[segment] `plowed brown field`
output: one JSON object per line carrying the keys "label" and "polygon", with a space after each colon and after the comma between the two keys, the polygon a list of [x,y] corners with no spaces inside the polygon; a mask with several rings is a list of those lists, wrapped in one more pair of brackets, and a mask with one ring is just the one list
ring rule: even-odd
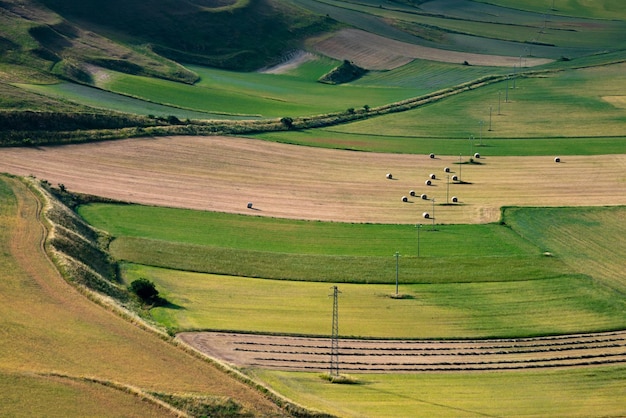
{"label": "plowed brown field", "polygon": [[[315,43],[313,47],[318,53],[340,60],[349,60],[361,67],[371,70],[388,70],[396,68],[408,63],[415,59],[421,59],[441,62],[462,64],[466,61],[471,65],[485,66],[512,67],[519,64],[520,57],[490,55],[444,50],[411,44],[391,39],[356,29],[344,29],[331,36]],[[524,60],[524,66],[531,67],[548,63],[553,60],[536,58],[528,58]]]}
{"label": "plowed brown field", "polygon": [[[433,201],[419,198],[422,193],[435,200],[435,223],[477,223],[498,221],[501,205],[556,206],[626,205],[626,155],[584,156],[564,156],[559,164],[550,157],[481,157],[478,164],[458,164],[459,157],[443,156],[432,159],[425,155],[405,155],[370,153],[311,148],[229,137],[166,137],[155,139],[150,138],[54,147],[0,149],[0,171],[45,179],[54,185],[61,183],[72,191],[146,204],[277,217],[331,221],[415,224],[426,210],[432,213]],[[446,176],[460,175],[465,184],[449,181]],[[430,186],[424,185],[431,173],[436,177]],[[458,197],[458,204],[446,204],[454,196]],[[254,209],[247,209],[247,202],[253,202]],[[387,180],[386,173],[391,173],[393,178]],[[450,173],[443,172],[449,166]],[[406,195],[407,202],[400,201]]]}

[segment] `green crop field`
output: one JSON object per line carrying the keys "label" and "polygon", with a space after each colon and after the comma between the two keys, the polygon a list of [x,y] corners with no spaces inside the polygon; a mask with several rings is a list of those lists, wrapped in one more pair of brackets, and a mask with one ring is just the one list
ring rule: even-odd
{"label": "green crop field", "polygon": [[[611,103],[610,98],[619,94],[620,89],[626,88],[626,63],[606,67],[571,70],[529,78],[505,81],[469,92],[410,111],[380,117],[332,128],[333,132],[364,134],[376,133],[375,126],[385,125],[385,135],[394,136],[456,138],[467,138],[471,135],[478,141],[480,135],[488,144],[490,139],[507,138],[559,138],[623,136],[623,127],[626,122],[626,110]],[[558,118],[568,123],[554,123]]]}
{"label": "green crop field", "polygon": [[357,375],[353,377],[362,383],[355,385],[333,385],[311,373],[281,372],[256,369],[250,372],[281,392],[304,404],[318,405],[328,411],[342,417],[365,417],[431,416],[444,417],[506,416],[566,416],[570,417],[623,416],[626,387],[623,383],[626,376],[625,367],[617,367],[570,370],[536,371],[509,373],[486,373],[374,375]]}
{"label": "green crop field", "polygon": [[[592,279],[584,276],[569,275],[515,281],[408,285],[402,284],[398,289],[403,299],[392,299],[395,290],[392,271],[387,285],[339,284],[341,315],[341,336],[391,338],[504,338],[621,329],[625,324],[626,304],[618,293],[596,285]],[[332,309],[331,283],[281,281],[190,273],[125,263],[123,273],[127,282],[143,277],[154,282],[172,305],[151,309],[153,318],[174,331],[206,330],[224,330],[313,335],[329,335]]]}
{"label": "green crop field", "polygon": [[82,206],[79,211],[90,223],[107,231],[117,238],[111,245],[111,252],[118,259],[167,268],[241,276],[310,281],[362,283],[388,283],[394,276],[394,255],[397,250],[402,256],[402,269],[398,280],[403,283],[479,282],[551,277],[561,275],[565,268],[559,261],[541,256],[539,248],[523,240],[511,229],[500,225],[437,225],[435,232],[430,225],[421,225],[418,238],[416,226],[410,225],[345,224],[286,220],[140,206],[98,205]]}
{"label": "green crop field", "polygon": [[[197,111],[273,118],[287,116],[295,116],[344,111],[349,108],[360,108],[365,105],[376,106],[405,99],[417,95],[415,91],[391,87],[383,87],[375,89],[353,85],[334,86],[315,82],[325,72],[321,72],[313,79],[309,79],[283,75],[256,73],[237,73],[205,68],[191,67],[200,75],[201,80],[197,85],[191,86],[164,80],[114,73],[110,73],[108,80],[101,85],[108,90],[140,98],[148,101]],[[305,76],[311,76],[312,71],[304,71]]]}
{"label": "green crop field", "polygon": [[[130,264],[125,269],[126,281],[146,277],[158,283],[173,304],[185,309],[156,308],[152,312],[164,325],[177,329],[220,329],[313,334],[324,334],[323,313],[329,303],[325,298],[330,283],[344,283],[346,317],[355,319],[343,327],[347,335],[363,336],[460,338],[549,334],[620,328],[625,307],[619,292],[623,284],[620,274],[624,248],[618,246],[604,252],[601,245],[589,246],[586,239],[572,247],[572,235],[619,238],[624,232],[619,220],[624,216],[625,208],[561,209],[507,209],[505,218],[510,227],[495,224],[481,225],[438,225],[434,232],[424,225],[420,235],[420,258],[416,254],[417,234],[414,226],[328,223],[285,220],[139,206],[94,204],[80,207],[80,213],[91,223],[118,238],[112,243],[112,255],[129,262],[175,269],[169,270]],[[409,299],[396,302],[385,297],[394,292],[395,272],[393,244],[405,251],[398,261],[398,280]],[[434,326],[416,323],[416,318],[437,318],[442,321]],[[176,272],[177,269],[225,274],[221,276]],[[373,306],[377,320],[362,320]],[[571,262],[580,259],[598,260],[595,264]],[[243,279],[235,276],[261,277],[265,279]],[[604,270],[593,270],[592,265],[602,265]],[[537,236],[537,230],[551,232]]]}
{"label": "green crop field", "polygon": [[31,85],[19,84],[20,88],[40,94],[73,102],[79,103],[96,108],[106,109],[121,112],[143,115],[152,115],[162,117],[166,117],[172,115],[180,119],[203,119],[218,118],[223,119],[234,118],[224,114],[214,114],[184,109],[179,107],[174,107],[146,101],[128,96],[73,83],[65,82],[53,84],[43,84]]}
{"label": "green crop field", "polygon": [[[470,150],[491,156],[540,156],[563,155],[594,155],[621,154],[624,150],[624,138],[619,136],[615,137],[533,138],[491,138],[486,135],[480,140],[480,125],[476,123],[473,127],[468,128],[467,132],[474,132],[463,139],[426,136],[422,137],[408,136],[397,136],[375,133],[350,133],[336,130],[332,128],[291,132],[278,132],[257,134],[252,137],[280,143],[369,152],[413,154],[427,154],[434,152],[438,155],[470,155]],[[455,136],[463,136],[463,132],[454,132]],[[405,126],[402,130],[410,131]],[[437,134],[438,128],[433,134]]]}
{"label": "green crop field", "polygon": [[514,9],[527,10],[539,13],[545,13],[586,18],[609,19],[622,20],[626,19],[626,12],[623,7],[621,0],[609,0],[599,1],[577,0],[570,1],[562,0],[525,0],[522,2],[514,0],[479,0],[477,1],[497,5]]}

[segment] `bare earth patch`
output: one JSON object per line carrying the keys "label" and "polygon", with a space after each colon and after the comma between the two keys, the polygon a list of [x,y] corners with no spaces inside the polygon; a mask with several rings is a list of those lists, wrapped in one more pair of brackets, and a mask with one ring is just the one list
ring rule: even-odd
{"label": "bare earth patch", "polygon": [[[481,223],[498,221],[502,205],[539,206],[597,206],[626,204],[626,155],[568,156],[555,163],[552,157],[481,157],[478,164],[458,164],[459,157],[443,156],[383,154],[312,148],[231,137],[185,137],[148,138],[52,147],[0,149],[0,171],[23,176],[33,175],[54,185],[62,183],[71,191],[145,204],[275,217],[331,221],[411,224],[422,219],[422,212],[432,212],[433,201],[419,198],[422,193],[435,200],[435,223]],[[429,187],[425,184],[431,174],[436,174]],[[455,174],[465,183],[451,181]],[[458,202],[452,205],[452,197],[457,197]],[[392,173],[392,179],[385,178],[387,173]],[[252,209],[247,207],[248,202],[254,203]]]}
{"label": "bare earth patch", "polygon": [[[512,370],[626,363],[626,331],[536,338],[446,341],[438,340],[429,341],[367,340],[353,339],[339,340],[339,362],[341,371],[351,373],[405,373],[433,371],[467,371]],[[177,338],[206,354],[237,367],[258,367],[281,370],[328,372],[330,364],[331,338],[278,336],[209,332],[178,333]]]}
{"label": "bare earth patch", "polygon": [[[471,65],[512,67],[519,63],[519,57],[490,55],[451,51],[421,46],[394,40],[356,29],[344,29],[329,37],[315,43],[313,47],[317,52],[335,59],[352,61],[358,66],[372,70],[390,70],[406,64],[415,59],[421,59],[441,62],[462,64],[466,61]],[[553,60],[536,58],[528,58],[524,61],[526,66],[531,67],[548,63]]]}
{"label": "bare earth patch", "polygon": [[300,65],[308,61],[315,59],[315,55],[309,52],[304,51],[300,50],[290,55],[288,59],[278,65],[261,70],[260,72],[264,73],[273,74],[282,74],[296,68]]}
{"label": "bare earth patch", "polygon": [[626,96],[603,96],[602,99],[609,103],[617,108],[624,109],[626,109]]}

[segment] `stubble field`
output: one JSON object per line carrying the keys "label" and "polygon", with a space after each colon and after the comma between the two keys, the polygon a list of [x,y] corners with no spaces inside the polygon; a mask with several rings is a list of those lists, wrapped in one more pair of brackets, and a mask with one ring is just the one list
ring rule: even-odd
{"label": "stubble field", "polygon": [[[59,183],[72,191],[145,204],[287,218],[344,222],[394,223],[407,224],[422,220],[422,212],[432,212],[434,199],[434,221],[441,224],[494,222],[499,219],[501,205],[544,206],[593,206],[626,204],[625,155],[568,156],[556,164],[552,157],[496,157],[482,156],[472,164],[453,156],[404,155],[369,153],[309,148],[248,139],[221,137],[163,137],[52,147],[1,149],[0,154],[0,171],[44,179],[55,185]],[[430,186],[425,186],[430,174],[436,175]],[[451,181],[454,175],[459,176],[459,182]],[[453,196],[459,201],[450,205]]]}

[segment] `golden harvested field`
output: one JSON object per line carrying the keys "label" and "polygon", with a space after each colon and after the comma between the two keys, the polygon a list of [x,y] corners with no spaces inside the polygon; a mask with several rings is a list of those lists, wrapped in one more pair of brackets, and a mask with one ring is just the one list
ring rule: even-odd
{"label": "golden harvested field", "polygon": [[[340,60],[349,60],[361,67],[371,70],[390,70],[406,64],[415,59],[422,59],[441,62],[462,64],[466,60],[470,65],[505,67],[512,67],[519,63],[519,57],[513,57],[459,52],[420,46],[391,39],[356,29],[344,29],[329,37],[316,41],[313,47],[320,54]],[[553,60],[536,58],[528,58],[524,61],[526,66],[531,67],[548,63]]]}
{"label": "golden harvested field", "polygon": [[[480,223],[498,221],[502,205],[543,206],[593,206],[626,204],[626,155],[584,156],[568,156],[555,163],[553,157],[481,157],[478,164],[458,164],[459,157],[443,156],[383,154],[312,148],[230,137],[163,137],[52,147],[0,149],[0,171],[24,176],[33,175],[54,184],[62,183],[71,191],[146,204],[277,217],[331,221],[411,224],[422,220],[422,212],[432,212],[433,201],[420,199],[421,193],[435,199],[435,223]],[[458,175],[466,184],[447,182],[446,176]],[[431,186],[424,185],[430,174],[436,174]],[[458,198],[458,204],[444,205],[454,196]],[[253,203],[253,209],[247,209],[248,202]],[[386,173],[391,173],[393,178],[387,180]],[[450,173],[443,172],[445,167],[450,167]],[[400,201],[406,195],[408,202]]]}
{"label": "golden harvested field", "polygon": [[[45,230],[39,220],[40,204],[33,194],[18,180],[1,177],[15,193],[15,213],[0,216],[0,226],[9,239],[1,241],[0,272],[0,353],[0,376],[11,376],[29,386],[49,387],[50,374],[57,376],[59,385],[68,388],[74,385],[80,393],[93,390],[86,384],[72,383],[73,379],[88,378],[142,391],[216,396],[231,398],[249,410],[268,415],[281,415],[281,410],[264,396],[210,364],[172,345],[153,333],[144,330],[89,300],[64,280],[44,253],[42,246]],[[3,394],[3,399],[9,397],[26,408],[21,413],[28,415],[28,407],[38,407],[35,402],[27,402],[28,392],[21,395],[13,391]],[[0,415],[14,414],[0,402]],[[162,415],[171,415],[170,411],[162,411]],[[111,398],[103,395],[102,403]],[[87,415],[100,415],[91,410]]]}

